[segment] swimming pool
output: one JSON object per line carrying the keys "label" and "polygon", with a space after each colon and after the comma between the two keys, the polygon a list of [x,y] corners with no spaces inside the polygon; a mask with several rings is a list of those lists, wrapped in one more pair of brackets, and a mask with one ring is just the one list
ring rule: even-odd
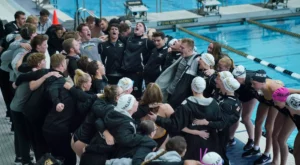
{"label": "swimming pool", "polygon": [[[295,38],[276,32],[272,31],[253,25],[235,23],[233,24],[225,24],[214,26],[207,26],[187,28],[188,30],[207,37],[211,39],[228,45],[236,49],[272,63],[300,74],[299,60],[300,58],[300,48],[299,50],[300,39]],[[224,52],[229,54],[233,58],[236,65],[243,65],[248,69],[253,70],[264,69],[271,78],[281,80],[285,83],[286,87],[300,89],[300,81],[284,74],[247,59],[241,56],[223,49]],[[283,29],[295,32],[300,29],[299,26],[299,16],[294,18],[290,18],[285,21],[278,24],[274,24],[274,20],[268,21],[264,20],[263,23]],[[164,30],[165,33],[172,36],[176,36],[176,38],[182,38],[186,37],[194,39],[199,53],[207,50],[208,42],[199,39],[179,30],[176,33],[171,30]],[[293,146],[295,137],[297,134],[296,128],[288,140],[289,146]],[[252,121],[255,121],[256,112],[251,117]]]}
{"label": "swimming pool", "polygon": [[[161,8],[162,12],[180,10],[187,10],[196,9],[197,7],[197,0],[143,0],[143,3],[149,8],[149,12],[156,12],[156,3],[160,4],[160,1],[161,1]],[[99,10],[100,12],[100,0],[61,0],[57,1],[58,10],[59,9],[68,14],[69,16],[74,17],[74,14],[76,10],[76,1],[78,1],[79,5],[79,7],[83,7],[83,1],[85,1],[85,8],[88,10],[92,11],[98,16],[100,15]],[[124,15],[125,13],[124,2],[127,0],[102,0],[102,15],[105,16],[117,16]],[[221,2],[226,2],[227,1],[227,5],[231,5],[250,4],[259,3],[263,2],[263,0],[218,0]]]}

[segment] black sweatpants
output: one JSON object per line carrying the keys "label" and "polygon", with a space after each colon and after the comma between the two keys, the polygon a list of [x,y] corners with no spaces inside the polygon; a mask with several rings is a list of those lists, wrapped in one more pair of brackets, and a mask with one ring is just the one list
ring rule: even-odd
{"label": "black sweatpants", "polygon": [[18,157],[22,157],[22,162],[23,164],[28,163],[30,163],[30,138],[29,138],[26,124],[25,117],[22,112],[17,112],[12,110],[11,112],[11,116],[13,120],[15,132],[14,134],[15,136],[15,148],[16,156]]}
{"label": "black sweatpants", "polygon": [[123,77],[121,76],[114,76],[106,75],[106,76],[108,80],[108,84],[113,85],[117,85],[118,81]]}
{"label": "black sweatpants", "polygon": [[104,165],[106,161],[106,160],[110,159],[108,157],[108,155],[104,154],[99,155],[101,154],[91,153],[83,153],[81,157],[80,164],[81,165]]}
{"label": "black sweatpants", "polygon": [[5,104],[7,109],[6,116],[6,117],[10,117],[10,104],[14,96],[12,89],[11,82],[10,84],[9,77],[9,72],[3,71],[5,70],[0,69],[0,86],[2,93]]}
{"label": "black sweatpants", "polygon": [[67,132],[56,132],[48,131],[44,129],[43,132],[45,138],[50,150],[50,153],[55,157],[61,160],[64,160],[64,165],[76,165],[76,155],[73,151],[71,147],[71,133]]}
{"label": "black sweatpants", "polygon": [[224,162],[224,165],[229,165],[229,160],[226,154],[227,145],[229,140],[229,126],[228,128],[224,128],[223,130],[218,132],[219,136],[220,144],[221,145],[220,150],[220,154],[222,155],[219,155],[223,158]]}
{"label": "black sweatpants", "polygon": [[142,91],[143,77],[142,72],[138,72],[140,73],[126,73],[125,72],[124,77],[127,77],[134,81],[133,88],[133,90],[132,95],[136,97],[135,98],[138,100],[140,99],[142,95]]}
{"label": "black sweatpants", "polygon": [[27,126],[27,129],[29,137],[31,140],[32,147],[35,155],[36,160],[38,160],[45,154],[50,152],[47,144],[43,134],[43,128],[42,130],[43,122],[41,121],[36,121],[34,122],[27,119],[29,118],[25,117]]}

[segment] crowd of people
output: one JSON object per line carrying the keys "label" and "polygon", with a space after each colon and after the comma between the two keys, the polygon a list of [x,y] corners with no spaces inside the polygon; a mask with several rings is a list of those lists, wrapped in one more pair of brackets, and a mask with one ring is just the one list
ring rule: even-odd
{"label": "crowd of people", "polygon": [[[218,42],[211,43],[203,53],[198,53],[193,40],[188,38],[176,39],[176,36],[169,36],[155,29],[148,29],[144,22],[138,22],[134,28],[129,21],[122,17],[108,21],[104,18],[98,19],[90,16],[73,31],[66,30],[61,24],[52,24],[48,11],[44,9],[40,11],[40,17],[26,15],[21,11],[15,12],[15,20],[1,27],[1,53],[0,86],[7,110],[6,116],[13,122],[10,130],[14,132],[15,164],[26,165],[34,164],[30,155],[30,150],[34,151],[34,158],[38,164],[45,164],[46,161],[59,162],[65,165],[74,165],[79,161],[79,165],[132,165],[148,164],[221,165],[229,165],[230,161],[226,155],[227,148],[236,144],[234,136],[241,119],[245,125],[249,138],[243,149],[242,157],[260,156],[253,164],[266,164],[287,165],[288,149],[286,142],[292,131],[300,126],[300,90],[286,88],[283,82],[269,78],[264,70],[249,70],[241,65],[235,66],[233,59],[222,51]],[[300,138],[299,133],[295,139],[294,152],[296,164],[300,164]],[[266,148],[262,155],[259,146],[263,124],[265,120],[266,138]],[[254,127],[250,118],[257,103],[259,103]],[[273,147],[273,160],[271,156],[271,147]]]}

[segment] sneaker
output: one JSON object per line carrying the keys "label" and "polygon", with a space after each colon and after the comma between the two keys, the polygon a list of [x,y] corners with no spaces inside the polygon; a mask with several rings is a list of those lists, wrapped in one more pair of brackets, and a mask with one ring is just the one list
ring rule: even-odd
{"label": "sneaker", "polygon": [[14,163],[16,165],[22,165],[22,158],[21,157],[17,158],[19,157],[16,157]]}
{"label": "sneaker", "polygon": [[243,153],[242,155],[243,159],[245,157],[260,156],[261,155],[260,150],[261,149],[256,150],[253,148]]}
{"label": "sneaker", "polygon": [[231,139],[228,141],[228,145],[226,146],[232,146],[236,145],[236,141],[233,137],[233,139]]}
{"label": "sneaker", "polygon": [[244,147],[243,150],[246,151],[250,150],[252,147],[253,149],[254,143],[255,142],[251,139],[248,139],[248,141]]}
{"label": "sneaker", "polygon": [[264,165],[271,162],[272,160],[271,161],[271,156],[267,156],[264,154],[262,154],[261,157],[254,162],[254,165]]}

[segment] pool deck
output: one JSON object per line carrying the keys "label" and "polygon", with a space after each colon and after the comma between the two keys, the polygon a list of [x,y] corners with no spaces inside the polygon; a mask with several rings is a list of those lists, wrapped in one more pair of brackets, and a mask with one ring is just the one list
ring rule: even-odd
{"label": "pool deck", "polygon": [[[223,7],[220,8],[220,12],[221,16],[210,16],[206,17],[198,15],[191,11],[184,10],[158,13],[148,13],[148,21],[144,23],[149,27],[166,28],[170,28],[174,25],[166,25],[170,23],[181,23],[186,22],[181,26],[194,26],[208,24],[212,24],[239,21],[243,19],[258,19],[291,16],[300,16],[300,0],[289,0],[288,7],[287,9],[271,10],[272,9],[263,8],[257,5],[242,5]],[[8,165],[12,164],[14,160],[13,137],[10,133],[10,123],[5,118],[5,113],[6,109],[3,100],[1,92],[0,95],[0,164],[4,165]],[[35,3],[31,0],[0,0],[0,11],[1,19],[7,22],[14,20],[13,15],[17,10],[21,10],[28,14],[38,15],[38,12],[35,7]],[[237,145],[228,148],[228,155],[231,161],[232,165],[252,165],[255,158],[249,158],[243,159],[241,157],[243,145],[247,142],[248,138],[244,124],[240,124],[235,136],[237,140]],[[57,12],[60,22],[69,29],[71,29],[74,22],[73,18],[67,15],[58,9]],[[289,154],[287,165],[291,165],[295,164],[292,154]],[[261,138],[260,146],[263,152],[265,145],[265,137]],[[53,14],[54,9],[52,5],[46,5],[45,7]],[[106,17],[109,19],[113,17]]]}

